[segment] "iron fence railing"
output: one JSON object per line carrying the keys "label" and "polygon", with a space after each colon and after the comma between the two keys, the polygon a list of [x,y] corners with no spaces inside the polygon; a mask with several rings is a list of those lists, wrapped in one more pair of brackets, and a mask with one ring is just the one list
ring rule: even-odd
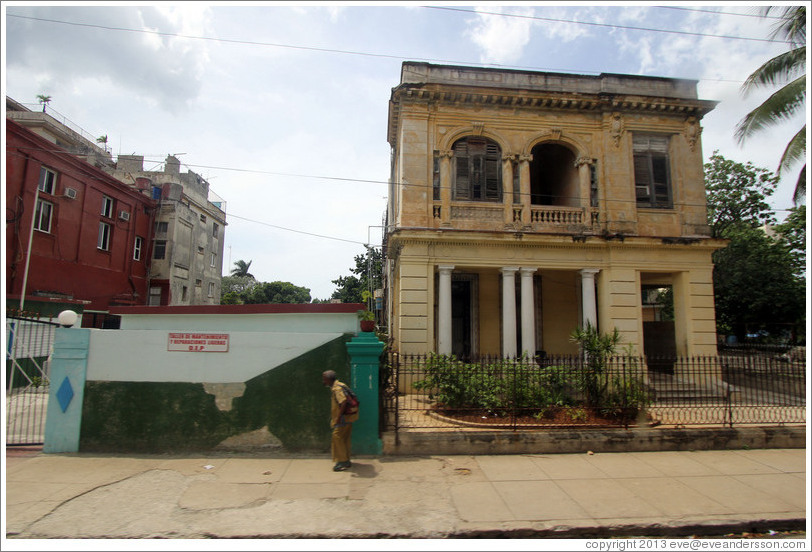
{"label": "iron fence railing", "polygon": [[6,445],[37,445],[43,443],[50,379],[49,358],[53,349],[54,329],[59,325],[53,319],[33,313],[14,311],[7,311],[6,328]]}
{"label": "iron fence railing", "polygon": [[778,355],[714,356],[683,358],[615,356],[590,362],[576,356],[545,357],[541,359],[515,359],[487,358],[470,361],[435,355],[403,355],[392,352],[381,372],[383,413],[382,430],[395,430],[411,428],[499,428],[516,430],[561,427],[688,425],[719,424],[723,425],[805,423],[806,360],[789,360]]}

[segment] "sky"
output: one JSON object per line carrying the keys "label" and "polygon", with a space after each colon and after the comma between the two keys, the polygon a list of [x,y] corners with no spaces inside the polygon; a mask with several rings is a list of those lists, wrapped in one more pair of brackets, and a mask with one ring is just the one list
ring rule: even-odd
{"label": "sky", "polygon": [[[39,94],[51,96],[48,112],[65,117],[92,137],[107,135],[112,155],[144,155],[146,170],[161,170],[167,154],[177,154],[183,166],[209,180],[211,191],[225,201],[227,218],[223,271],[227,276],[237,260],[251,261],[250,271],[258,281],[284,281],[309,288],[313,299],[328,299],[335,289],[334,279],[348,275],[367,245],[381,246],[391,151],[387,139],[387,109],[392,88],[399,84],[401,63],[411,61],[583,74],[617,73],[698,80],[698,98],[720,102],[702,121],[703,158],[707,161],[716,149],[726,158],[775,171],[786,143],[804,123],[803,116],[738,145],[733,137],[736,123],[771,93],[769,89],[742,97],[740,84],[759,65],[787,48],[786,44],[767,41],[773,21],[758,17],[755,3],[635,3],[624,5],[607,2],[426,3],[262,2],[61,3],[3,2],[3,93],[35,110]],[[781,219],[790,207],[799,165],[784,176],[771,202]]]}

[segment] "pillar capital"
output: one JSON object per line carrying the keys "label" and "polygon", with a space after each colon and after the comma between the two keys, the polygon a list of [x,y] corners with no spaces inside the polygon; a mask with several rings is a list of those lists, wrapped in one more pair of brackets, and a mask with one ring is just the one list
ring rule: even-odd
{"label": "pillar capital", "polygon": [[533,275],[538,269],[535,267],[522,267],[518,269],[522,275]]}
{"label": "pillar capital", "polygon": [[588,278],[592,278],[600,272],[600,269],[590,268],[586,268],[579,271],[582,277]]}
{"label": "pillar capital", "polygon": [[514,274],[519,271],[519,267],[518,266],[515,266],[511,267],[504,267],[500,268],[500,272],[505,276],[515,275]]}
{"label": "pillar capital", "polygon": [[438,272],[448,274],[452,272],[456,266],[452,265],[437,265],[437,268]]}

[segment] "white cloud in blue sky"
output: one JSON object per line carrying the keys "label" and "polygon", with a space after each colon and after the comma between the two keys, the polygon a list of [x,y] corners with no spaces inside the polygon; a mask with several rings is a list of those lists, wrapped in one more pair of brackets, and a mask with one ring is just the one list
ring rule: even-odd
{"label": "white cloud in blue sky", "polygon": [[[729,158],[775,169],[784,146],[803,121],[754,138],[742,149],[732,140],[735,124],[765,97],[766,92],[742,99],[738,85],[761,63],[783,50],[784,46],[762,42],[671,34],[475,13],[475,9],[545,18],[765,38],[771,26],[760,18],[712,14],[697,9],[753,14],[755,7],[724,3],[687,5],[674,9],[636,4],[629,6],[595,3],[446,5],[468,12],[434,9],[414,4],[271,4],[181,3],[84,5],[3,2],[4,54],[3,88],[8,96],[36,108],[37,94],[52,95],[49,110],[60,113],[95,137],[107,133],[114,154],[142,154],[157,167],[169,153],[184,152],[180,160],[210,181],[212,190],[227,201],[225,273],[236,259],[252,260],[251,272],[262,281],[284,280],[310,288],[313,298],[327,298],[335,288],[331,281],[348,273],[365,242],[379,243],[390,167],[390,148],[386,141],[388,101],[405,59],[474,65],[493,63],[519,68],[591,74],[603,72],[697,79],[700,98],[722,102],[703,121],[703,152],[706,160],[716,148]],[[796,172],[785,177],[772,205],[788,209]],[[273,228],[269,224],[356,242],[336,241]],[[133,31],[156,30],[160,35]]]}

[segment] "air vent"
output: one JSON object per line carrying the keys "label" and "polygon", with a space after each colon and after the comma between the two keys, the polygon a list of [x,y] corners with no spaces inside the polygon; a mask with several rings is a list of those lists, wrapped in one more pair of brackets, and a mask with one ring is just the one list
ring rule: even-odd
{"label": "air vent", "polygon": [[70,199],[76,199],[78,194],[76,189],[75,189],[68,187],[65,190],[64,196]]}
{"label": "air vent", "polygon": [[119,212],[119,219],[123,220],[124,221],[128,221],[130,218],[130,213],[122,210],[122,211]]}

